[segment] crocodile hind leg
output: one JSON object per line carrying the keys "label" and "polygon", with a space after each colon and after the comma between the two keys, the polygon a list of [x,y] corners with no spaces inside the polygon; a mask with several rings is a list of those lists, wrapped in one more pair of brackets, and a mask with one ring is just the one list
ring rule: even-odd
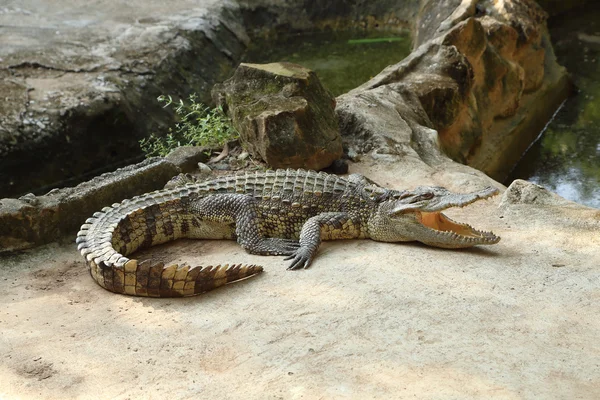
{"label": "crocodile hind leg", "polygon": [[360,237],[361,231],[359,225],[347,213],[339,212],[328,212],[319,214],[308,219],[303,226],[300,235],[300,248],[292,255],[288,256],[285,260],[293,260],[287,270],[294,270],[302,268],[308,268],[315,256],[322,240],[339,239],[351,239]]}
{"label": "crocodile hind leg", "polygon": [[203,220],[227,223],[235,223],[235,231],[238,243],[247,251],[252,254],[263,255],[294,255],[300,246],[298,241],[278,238],[268,238],[264,236],[256,210],[256,201],[250,196],[242,194],[215,194],[193,201],[189,207],[191,211],[195,215]]}

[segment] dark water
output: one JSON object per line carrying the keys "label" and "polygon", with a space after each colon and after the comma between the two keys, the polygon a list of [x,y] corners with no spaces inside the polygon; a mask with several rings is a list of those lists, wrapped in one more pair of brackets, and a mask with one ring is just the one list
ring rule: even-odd
{"label": "dark water", "polygon": [[288,35],[277,40],[265,42],[260,41],[252,43],[245,57],[244,62],[263,63],[285,61],[300,64],[315,71],[324,85],[336,96],[344,93],[360,85],[379,73],[387,66],[399,62],[411,52],[411,42],[409,36],[396,33],[376,32],[367,34],[363,32],[344,32],[340,33],[326,32],[327,33],[304,33],[300,35]]}
{"label": "dark water", "polygon": [[567,100],[538,140],[528,151],[512,173],[507,183],[517,178],[525,179],[545,187],[568,199],[593,207],[600,208],[600,3],[556,18],[548,22],[558,60],[560,64],[565,66],[572,75],[574,82],[578,89],[578,93]]}

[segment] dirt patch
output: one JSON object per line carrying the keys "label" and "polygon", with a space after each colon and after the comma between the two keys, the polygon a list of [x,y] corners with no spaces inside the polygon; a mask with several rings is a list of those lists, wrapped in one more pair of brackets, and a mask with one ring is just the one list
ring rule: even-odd
{"label": "dirt patch", "polygon": [[33,279],[31,284],[27,286],[27,289],[44,290],[52,290],[64,286],[66,281],[74,279],[87,273],[87,272],[83,267],[83,262],[71,262],[66,265],[51,269],[43,269],[32,272],[31,275]]}
{"label": "dirt patch", "polygon": [[[478,251],[448,251],[419,245],[382,243],[366,240],[324,242],[311,269],[288,272],[283,258],[249,255],[234,241],[182,240],[140,252],[136,256],[205,266],[224,262],[262,264],[266,271],[257,277],[185,300],[138,298],[113,294],[99,287],[89,275],[82,257],[74,248],[72,239],[1,259],[0,289],[0,398],[46,399],[81,398],[191,398],[206,397],[220,399],[315,399],[412,398],[507,399],[600,398],[597,340],[600,324],[595,300],[599,299],[598,225],[590,209],[511,202],[499,211],[500,197],[452,211],[450,217],[501,235],[500,243]],[[387,186],[400,189],[425,184],[458,182],[439,175],[409,180],[412,175],[400,173],[399,166],[353,164],[353,170]]]}
{"label": "dirt patch", "polygon": [[52,363],[44,361],[40,356],[36,358],[26,362],[17,367],[17,372],[21,375],[26,378],[32,379],[36,379],[39,381],[47,379],[58,373],[54,368]]}
{"label": "dirt patch", "polygon": [[132,258],[142,261],[149,259],[169,265],[182,263],[185,257],[182,258],[182,254],[195,254],[201,257],[210,253],[210,242],[206,241],[189,239],[180,239],[176,241],[155,246],[151,248],[138,251],[131,255]]}

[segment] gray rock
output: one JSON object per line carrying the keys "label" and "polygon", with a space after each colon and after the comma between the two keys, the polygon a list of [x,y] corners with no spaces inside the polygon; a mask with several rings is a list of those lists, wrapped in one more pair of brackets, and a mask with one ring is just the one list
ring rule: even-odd
{"label": "gray rock", "polygon": [[220,162],[212,164],[212,168],[215,170],[220,171],[227,171],[231,170],[231,166],[226,162]]}
{"label": "gray rock", "polygon": [[[9,99],[0,103],[0,195],[16,195],[38,187],[111,164],[124,165],[140,152],[136,141],[151,132],[164,132],[172,116],[153,100],[160,94],[178,94],[184,97],[192,91],[200,93],[200,100],[209,101],[209,87],[225,76],[238,62],[251,35],[258,35],[276,31],[279,26],[298,30],[332,28],[366,28],[411,26],[417,49],[405,62],[389,68],[368,84],[371,89],[381,85],[406,86],[417,94],[434,127],[440,132],[440,145],[456,160],[468,163],[499,178],[539,131],[539,127],[553,112],[566,90],[566,75],[556,65],[544,26],[544,15],[531,1],[513,0],[502,2],[432,2],[379,0],[371,2],[350,1],[342,8],[314,0],[295,2],[272,0],[256,0],[239,2],[203,0],[194,8],[185,0],[165,2],[135,0],[126,7],[109,7],[105,1],[84,7],[72,0],[61,0],[40,6],[40,0],[23,0],[18,7],[5,7],[0,15],[0,42],[8,44],[0,48],[0,98]],[[370,151],[382,146],[372,141],[355,145],[359,151]],[[493,85],[487,89],[472,82],[486,82],[491,76]],[[448,60],[441,56],[453,48],[459,50]],[[358,128],[359,133],[370,136],[368,127]],[[426,43],[431,41],[441,46],[436,50]],[[542,3],[557,4],[562,2],[551,0]],[[476,101],[468,103],[470,92]],[[523,90],[513,90],[523,83]]]}
{"label": "gray rock", "polygon": [[167,4],[163,2],[134,0],[123,7],[113,7],[104,2],[83,6],[74,0],[61,0],[47,4],[38,0],[19,1],[20,9],[31,11],[27,15],[12,6],[0,13],[0,42],[4,44],[0,48],[0,116],[0,196],[15,195],[81,174],[111,165],[126,165],[142,155],[137,141],[152,132],[165,132],[173,120],[171,110],[162,108],[155,98],[161,94],[177,94],[183,97],[192,92],[198,92],[201,101],[210,102],[209,88],[234,66],[242,53],[248,40],[238,5],[229,1],[202,0],[193,8],[187,1],[175,0]]}
{"label": "gray rock", "polygon": [[168,161],[179,167],[181,171],[185,173],[194,171],[197,167],[198,163],[203,163],[209,160],[210,157],[208,153],[209,149],[204,147],[194,146],[182,146],[176,148],[165,157],[167,161]]}
{"label": "gray rock", "polygon": [[212,174],[212,172],[211,168],[207,165],[203,163],[198,163],[197,166],[199,172],[199,176],[203,178],[207,177]]}
{"label": "gray rock", "polygon": [[178,167],[162,158],[153,158],[100,176],[72,188],[56,189],[46,195],[40,196],[27,195],[17,199],[5,198],[0,201],[0,252],[18,250],[53,241],[62,236],[75,230],[91,215],[105,206],[136,195],[161,188],[173,176],[179,173]]}
{"label": "gray rock", "polygon": [[563,198],[539,185],[523,180],[517,179],[511,183],[507,190],[503,193],[499,207],[503,209],[516,204],[525,204],[541,206],[563,206],[574,203]]}

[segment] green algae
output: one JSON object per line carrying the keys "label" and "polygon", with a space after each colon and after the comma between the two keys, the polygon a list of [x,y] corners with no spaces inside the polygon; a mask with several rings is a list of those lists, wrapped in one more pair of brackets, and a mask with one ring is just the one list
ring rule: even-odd
{"label": "green algae", "polygon": [[251,43],[244,58],[244,62],[259,63],[265,63],[285,61],[302,65],[316,72],[323,85],[329,89],[335,96],[345,93],[367,81],[388,66],[399,62],[411,52],[411,41],[407,34],[383,32],[373,32],[369,33],[349,31],[350,32],[329,32],[307,33],[283,36],[275,40],[258,40]]}

